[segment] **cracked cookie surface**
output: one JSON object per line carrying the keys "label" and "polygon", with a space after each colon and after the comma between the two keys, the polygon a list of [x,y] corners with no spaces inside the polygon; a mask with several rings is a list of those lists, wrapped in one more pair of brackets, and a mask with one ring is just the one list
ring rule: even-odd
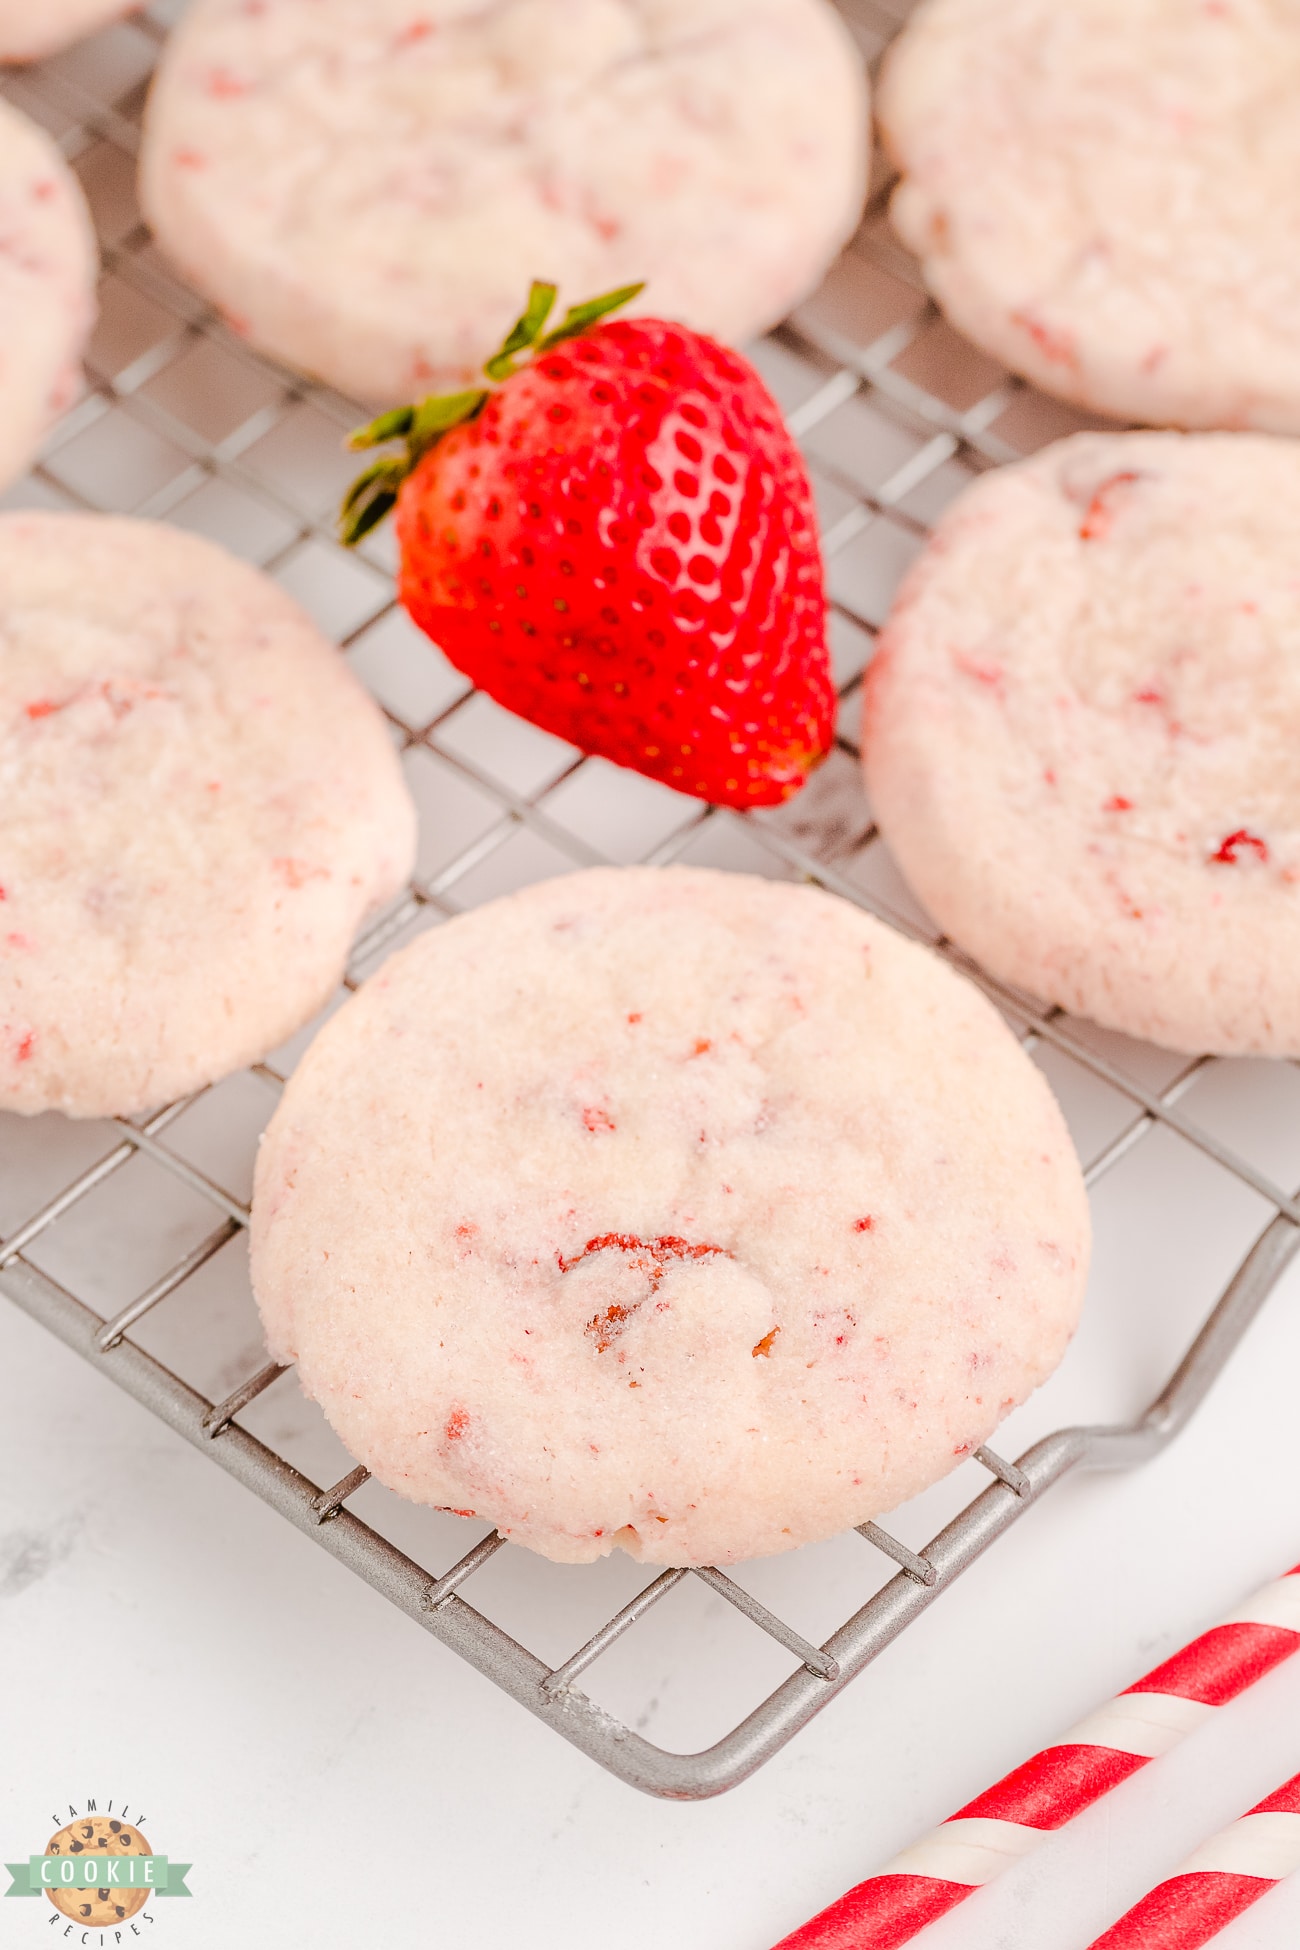
{"label": "cracked cookie surface", "polygon": [[473,382],[518,315],[532,278],[555,281],[566,304],[647,279],[642,309],[735,343],[769,328],[811,290],[858,222],[866,186],[870,115],[861,56],[828,0],[258,0],[197,0],[183,16],[164,55],[146,119],[141,195],[151,222],[173,259],[260,347],[359,398],[387,402]]}
{"label": "cracked cookie surface", "polygon": [[699,869],[595,869],[539,885],[448,923],[396,955],[322,1031],[289,1085],[260,1153],[252,1228],[254,1286],[275,1358],[291,1361],[351,1452],[402,1495],[493,1522],[504,1534],[558,1560],[589,1561],[616,1547],[657,1563],[730,1562],[822,1538],[889,1508],[953,1468],[1059,1361],[1080,1309],[1088,1252],[1088,1212],[1077,1163],[1050,1090],[986,1000],[941,962],[841,900],[810,889]]}

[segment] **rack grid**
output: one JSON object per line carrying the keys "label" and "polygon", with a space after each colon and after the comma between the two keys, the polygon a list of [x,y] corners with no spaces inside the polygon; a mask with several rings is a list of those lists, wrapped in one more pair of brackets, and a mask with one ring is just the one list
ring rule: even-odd
{"label": "rack grid", "polygon": [[[972,475],[1090,421],[1035,393],[958,339],[926,299],[915,268],[888,234],[883,165],[861,231],[818,295],[753,354],[804,447],[817,490],[833,603],[833,649],[842,702],[838,748],[804,793],[784,809],[743,816],[708,808],[572,750],[476,695],[394,607],[391,538],[380,533],[353,557],[337,547],[330,515],[353,465],[341,445],[362,409],[256,356],[165,267],[138,215],[132,187],[141,105],[175,0],[166,0],[55,60],[5,76],[0,92],[53,131],[86,187],[99,229],[105,269],[87,393],[56,429],[35,469],[2,505],[76,507],[164,518],[207,534],[257,563],[307,604],[384,706],[422,815],[418,878],[356,946],[348,988],[419,929],[530,881],[580,865],[683,860],[817,882],[939,948],[997,1001],[1031,1052],[1089,1081],[1110,1109],[1085,1171],[1093,1188],[1162,1131],[1245,1193],[1249,1248],[1165,1387],[1139,1415],[1054,1429],[1011,1462],[985,1447],[970,1465],[988,1480],[927,1542],[914,1548],[875,1523],[863,1524],[862,1603],[818,1644],[733,1577],[708,1568],[654,1575],[554,1664],[536,1656],[463,1594],[502,1551],[529,1573],[528,1555],[490,1533],[450,1558],[459,1520],[431,1517],[417,1559],[348,1506],[376,1488],[360,1466],[322,1484],[250,1425],[286,1369],[260,1364],[250,1334],[214,1369],[224,1389],[197,1374],[211,1318],[240,1312],[225,1296],[248,1217],[244,1188],[258,1132],[309,1031],[246,1075],[139,1120],[82,1125],[0,1118],[0,1287],[15,1302],[460,1656],[626,1783],[686,1800],[726,1791],[772,1756],[1057,1483],[1082,1465],[1131,1467],[1170,1441],[1198,1405],[1300,1244],[1300,1207],[1252,1148],[1181,1107],[1222,1065],[1143,1052],[992,983],[940,939],[896,875],[861,793],[853,730],[862,674],[893,589],[938,512]],[[794,1667],[720,1738],[698,1752],[671,1752],[609,1712],[575,1683],[688,1579],[703,1585],[777,1645]],[[908,0],[842,0],[866,60],[874,61],[908,10]]]}

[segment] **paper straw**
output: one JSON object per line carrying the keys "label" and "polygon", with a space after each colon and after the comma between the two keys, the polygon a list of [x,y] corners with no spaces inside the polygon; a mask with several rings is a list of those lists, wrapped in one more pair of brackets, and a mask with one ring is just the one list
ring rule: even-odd
{"label": "paper straw", "polygon": [[1090,1946],[1090,1950],[1197,1950],[1282,1880],[1300,1868],[1300,1777],[1298,1773],[1244,1816],[1198,1849],[1173,1875],[1160,1883]]}
{"label": "paper straw", "polygon": [[1298,1565],[1017,1769],[776,1946],[776,1950],[896,1950],[1150,1761],[1168,1751],[1208,1718],[1300,1647],[1300,1569]]}

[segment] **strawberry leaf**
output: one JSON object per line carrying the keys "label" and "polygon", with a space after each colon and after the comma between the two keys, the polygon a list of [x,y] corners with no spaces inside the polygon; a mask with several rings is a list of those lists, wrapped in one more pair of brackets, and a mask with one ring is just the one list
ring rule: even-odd
{"label": "strawberry leaf", "polygon": [[346,515],[366,496],[375,484],[380,483],[394,487],[401,482],[401,461],[395,457],[387,457],[375,461],[353,482],[343,501],[341,512]]}
{"label": "strawberry leaf", "polygon": [[342,540],[347,547],[354,547],[382,522],[396,505],[398,495],[392,489],[385,488],[378,490],[342,524],[340,532]]}
{"label": "strawberry leaf", "polygon": [[344,500],[340,514],[340,537],[346,546],[354,546],[381,521],[396,503],[398,488],[408,469],[401,456],[375,460],[353,483]]}
{"label": "strawberry leaf", "polygon": [[343,499],[339,518],[339,536],[345,546],[353,546],[375,527],[394,506],[402,481],[412,472],[427,451],[450,429],[475,416],[489,396],[487,389],[479,388],[448,395],[433,396],[416,405],[391,410],[351,435],[347,444],[357,450],[401,439],[405,451],[376,458],[356,479]]}
{"label": "strawberry leaf", "polygon": [[454,394],[429,397],[413,409],[407,436],[412,466],[439,436],[476,415],[488,397],[488,389],[473,389]]}
{"label": "strawberry leaf", "polygon": [[406,435],[410,431],[416,412],[415,406],[407,405],[384,413],[367,425],[353,431],[348,437],[347,446],[353,450],[363,450]]}
{"label": "strawberry leaf", "polygon": [[515,369],[515,356],[535,345],[552,311],[559,288],[549,282],[533,281],[527,307],[508,335],[500,350],[484,367],[487,377],[498,382],[508,378]]}
{"label": "strawberry leaf", "polygon": [[644,290],[646,284],[642,281],[619,289],[569,309],[559,327],[539,341],[537,347],[538,351],[546,351],[568,339],[579,335],[593,323],[630,302]]}
{"label": "strawberry leaf", "polygon": [[[446,433],[477,416],[491,395],[489,386],[434,397],[389,410],[350,434],[347,445],[359,451],[401,440],[405,451],[378,459],[363,471],[346,495],[339,514],[339,535],[345,546],[353,546],[381,521],[395,504],[401,484]],[[485,376],[495,384],[511,379],[521,354],[547,350],[582,333],[595,322],[634,299],[645,288],[643,283],[632,284],[569,309],[558,328],[542,336],[558,295],[557,285],[534,280],[526,307],[496,355],[484,367]]]}

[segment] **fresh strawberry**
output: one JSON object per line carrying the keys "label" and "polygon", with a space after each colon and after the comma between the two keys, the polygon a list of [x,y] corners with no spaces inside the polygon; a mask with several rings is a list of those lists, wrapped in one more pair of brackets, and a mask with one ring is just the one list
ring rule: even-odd
{"label": "fresh strawberry", "polygon": [[575,309],[556,332],[542,336],[555,288],[535,285],[529,308],[486,372],[493,385],[388,414],[353,438],[358,446],[402,439],[406,452],[372,465],[344,504],[344,539],[356,540],[394,505],[401,551],[400,597],[408,611],[458,668],[503,705],[573,743],[711,802],[736,806],[776,804],[793,794],[830,747],[835,700],[826,648],[824,583],[809,486],[800,456],[759,376],[740,356],[683,327],[653,319],[597,322],[636,289]]}

